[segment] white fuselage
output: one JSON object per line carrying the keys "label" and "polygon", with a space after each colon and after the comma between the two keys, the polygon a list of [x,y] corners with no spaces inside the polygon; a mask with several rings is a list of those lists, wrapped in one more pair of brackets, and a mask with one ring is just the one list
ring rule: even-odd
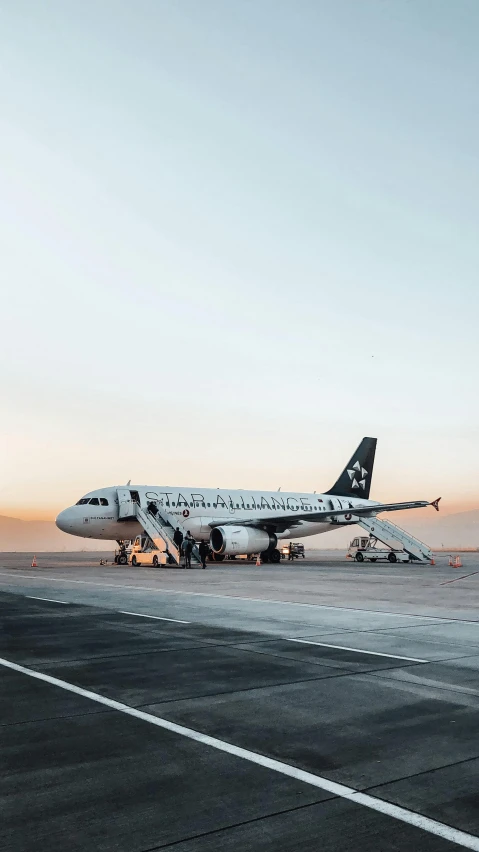
{"label": "white fuselage", "polygon": [[[145,508],[149,501],[155,501],[163,515],[168,517],[172,525],[189,531],[196,540],[209,540],[212,527],[222,523],[234,521],[239,525],[252,519],[260,519],[266,526],[269,518],[291,517],[297,514],[302,516],[301,522],[277,533],[278,539],[303,537],[325,532],[351,522],[348,516],[341,516],[336,520],[330,517],[321,520],[307,521],[308,513],[345,509],[368,505],[375,506],[376,502],[357,498],[335,497],[325,494],[310,494],[302,492],[281,492],[234,490],[204,488],[152,486],[124,486],[123,488],[137,494],[141,505]],[[56,520],[57,526],[65,532],[87,538],[114,540],[132,539],[143,530],[136,520],[118,521],[119,511],[118,486],[94,490],[86,495],[79,502],[60,513]]]}

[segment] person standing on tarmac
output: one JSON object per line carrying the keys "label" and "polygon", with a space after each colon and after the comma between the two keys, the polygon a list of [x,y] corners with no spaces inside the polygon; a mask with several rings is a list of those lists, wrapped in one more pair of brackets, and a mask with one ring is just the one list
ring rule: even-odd
{"label": "person standing on tarmac", "polygon": [[294,561],[294,555],[293,546],[292,542],[289,543],[288,554],[288,561]]}
{"label": "person standing on tarmac", "polygon": [[182,552],[183,534],[178,526],[175,531],[173,536],[173,540],[175,544],[178,549],[178,550],[180,557]]}
{"label": "person standing on tarmac", "polygon": [[202,563],[202,568],[205,569],[206,567],[206,560],[209,554],[209,546],[207,542],[201,541],[199,545],[199,553]]}
{"label": "person standing on tarmac", "polygon": [[191,555],[193,547],[194,540],[188,530],[183,542],[183,550],[185,558],[185,568],[191,568]]}

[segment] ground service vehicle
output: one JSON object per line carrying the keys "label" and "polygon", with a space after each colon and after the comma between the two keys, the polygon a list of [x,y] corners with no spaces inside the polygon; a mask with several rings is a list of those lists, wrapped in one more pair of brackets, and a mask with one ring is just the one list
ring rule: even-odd
{"label": "ground service vehicle", "polygon": [[358,562],[369,561],[373,562],[380,561],[388,561],[392,563],[401,562],[408,562],[412,560],[411,555],[402,549],[390,545],[378,546],[381,544],[375,536],[368,537],[357,537],[351,541],[346,558],[353,558]]}
{"label": "ground service vehicle", "polygon": [[135,539],[132,546],[129,561],[132,566],[151,565],[155,567],[159,564],[169,564],[171,556],[165,551],[158,551],[149,537],[145,535],[138,535]]}
{"label": "ground service vehicle", "polygon": [[[293,559],[300,558],[305,558],[305,553],[304,544],[297,542],[292,543]],[[281,559],[289,559],[290,546],[289,544],[281,547]]]}

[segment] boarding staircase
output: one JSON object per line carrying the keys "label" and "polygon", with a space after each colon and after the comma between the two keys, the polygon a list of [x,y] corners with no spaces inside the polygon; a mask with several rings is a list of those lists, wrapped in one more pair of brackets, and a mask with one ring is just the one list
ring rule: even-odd
{"label": "boarding staircase", "polygon": [[[179,566],[181,555],[179,550],[173,539],[175,529],[168,519],[160,511],[157,506],[157,513],[153,514],[149,511],[144,509],[137,503],[135,503],[135,514],[137,519],[157,549],[161,551],[166,551]],[[202,563],[197,546],[195,544],[192,551],[191,558],[192,563]],[[176,522],[184,536],[186,531],[179,522]]]}
{"label": "boarding staircase", "polygon": [[400,543],[405,551],[416,560],[422,562],[430,562],[433,555],[431,549],[425,544],[400,527],[388,521],[374,517],[359,517],[357,523],[380,541],[387,545],[391,539]]}

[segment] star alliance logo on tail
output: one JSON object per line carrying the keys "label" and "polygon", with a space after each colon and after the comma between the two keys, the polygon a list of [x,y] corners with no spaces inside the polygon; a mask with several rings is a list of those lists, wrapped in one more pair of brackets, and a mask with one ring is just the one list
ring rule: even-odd
{"label": "star alliance logo on tail", "polygon": [[353,469],[348,469],[347,472],[351,480],[351,487],[356,489],[361,487],[364,490],[366,487],[366,483],[365,478],[369,472],[362,467],[358,460],[357,462],[353,465]]}

